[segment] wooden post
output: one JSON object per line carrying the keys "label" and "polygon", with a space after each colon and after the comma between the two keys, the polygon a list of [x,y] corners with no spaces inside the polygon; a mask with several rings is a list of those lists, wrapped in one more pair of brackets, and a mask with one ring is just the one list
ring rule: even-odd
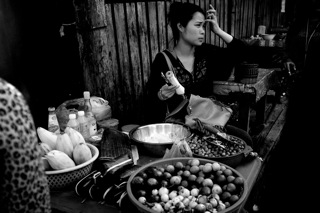
{"label": "wooden post", "polygon": [[[115,46],[110,46],[110,37],[107,29],[111,27],[107,18],[109,14],[106,14],[105,0],[74,0],[73,5],[74,3],[77,31],[77,35],[79,46],[80,61],[83,67],[85,87],[90,91],[92,95],[102,97],[109,101],[111,107],[117,103],[117,92],[115,88],[115,82],[117,82],[118,78],[113,70],[118,70],[111,61],[116,61]],[[112,40],[111,43],[115,43]],[[114,108],[112,108],[113,112]]]}

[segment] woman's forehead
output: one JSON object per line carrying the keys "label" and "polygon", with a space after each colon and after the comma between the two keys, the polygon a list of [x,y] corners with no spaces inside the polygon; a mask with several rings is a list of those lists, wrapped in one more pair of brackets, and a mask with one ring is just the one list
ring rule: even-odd
{"label": "woman's forehead", "polygon": [[203,14],[199,12],[195,12],[197,13],[194,13],[192,21],[197,22],[204,22],[205,18]]}

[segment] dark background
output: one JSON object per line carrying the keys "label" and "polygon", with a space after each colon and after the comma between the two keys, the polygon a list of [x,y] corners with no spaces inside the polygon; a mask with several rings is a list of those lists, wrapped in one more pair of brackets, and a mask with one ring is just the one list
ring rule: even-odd
{"label": "dark background", "polygon": [[75,25],[68,25],[64,26],[64,30],[65,36],[60,36],[59,30],[62,24],[74,23],[74,12],[72,0],[40,1],[40,0],[31,1],[19,0],[0,0],[0,76],[20,89],[26,97],[35,121],[36,126],[47,127],[48,112],[47,110],[49,106],[53,106],[57,108],[60,104],[69,99],[82,97],[82,93],[84,89],[82,70],[79,59]]}

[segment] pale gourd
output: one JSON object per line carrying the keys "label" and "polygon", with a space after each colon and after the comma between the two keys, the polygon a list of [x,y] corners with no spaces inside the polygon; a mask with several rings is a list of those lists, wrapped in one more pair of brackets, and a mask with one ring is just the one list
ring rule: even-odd
{"label": "pale gourd", "polygon": [[56,147],[57,135],[41,127],[38,127],[37,130],[38,137],[39,137],[41,142],[42,142],[49,145],[52,150],[57,148]]}
{"label": "pale gourd", "polygon": [[62,151],[63,152],[68,155],[72,160],[73,156],[73,145],[70,138],[67,133],[63,133],[63,134],[58,135],[56,145],[56,150]]}
{"label": "pale gourd", "polygon": [[74,162],[68,155],[61,151],[57,150],[53,150],[46,154],[45,157],[50,165],[54,170],[60,170],[70,168],[75,166],[75,164]]}
{"label": "pale gourd", "polygon": [[42,156],[46,155],[46,154],[52,150],[50,146],[47,144],[42,142],[41,144],[40,142],[40,145]]}
{"label": "pale gourd", "polygon": [[85,142],[80,142],[82,143],[77,144],[73,151],[73,158],[76,165],[82,164],[82,163],[86,162],[92,158],[92,154],[90,149]]}
{"label": "pale gourd", "polygon": [[69,127],[66,127],[65,132],[66,133],[67,133],[70,138],[71,141],[73,145],[73,147],[74,149],[76,145],[82,142],[85,143],[85,140],[81,133],[74,129]]}

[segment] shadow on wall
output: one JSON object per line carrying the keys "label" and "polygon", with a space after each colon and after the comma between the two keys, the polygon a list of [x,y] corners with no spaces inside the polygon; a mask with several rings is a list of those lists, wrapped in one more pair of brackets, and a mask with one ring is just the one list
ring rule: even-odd
{"label": "shadow on wall", "polygon": [[59,30],[62,23],[72,23],[74,19],[72,1],[63,1],[61,0],[52,2],[34,1],[30,2],[24,1],[0,0],[0,5],[0,23],[0,76],[16,86],[19,90],[23,92],[28,101],[36,126],[47,127],[48,111],[48,107],[51,106],[57,107],[67,99],[82,97],[82,93],[84,89],[82,71],[79,60],[75,25],[69,25],[64,28],[64,37],[60,36]]}

